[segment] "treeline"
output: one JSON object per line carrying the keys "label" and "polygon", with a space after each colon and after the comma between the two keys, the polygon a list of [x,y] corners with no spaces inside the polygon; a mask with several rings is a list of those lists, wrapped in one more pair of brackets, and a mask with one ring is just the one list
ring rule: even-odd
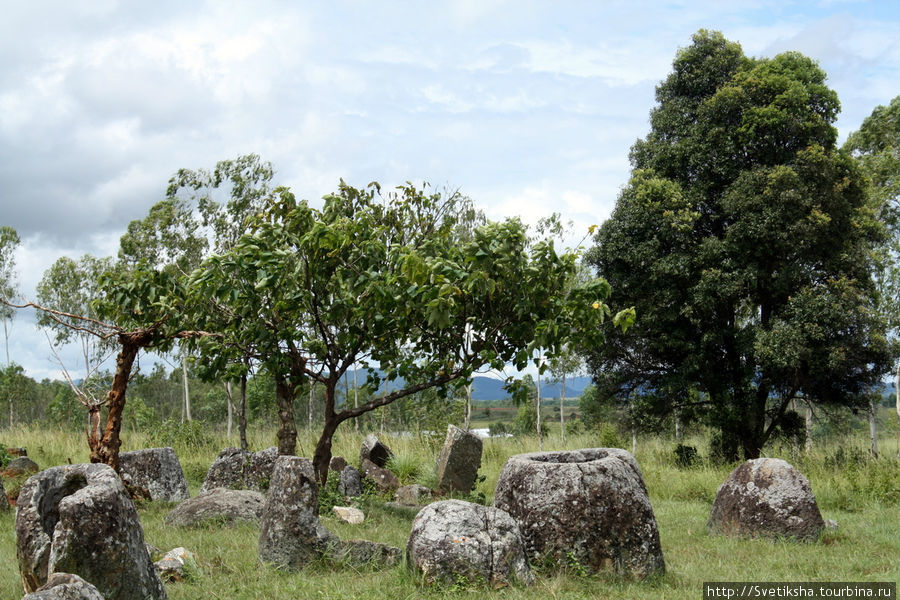
{"label": "treeline", "polygon": [[[0,409],[3,419],[1,428],[23,425],[38,425],[80,431],[88,426],[88,414],[72,387],[66,381],[45,379],[38,382],[24,374],[22,367],[14,363],[0,371]],[[189,422],[185,411],[183,374],[180,367],[168,369],[161,363],[154,363],[148,374],[137,368],[129,382],[128,409],[124,414],[124,427],[131,430],[151,431]],[[448,423],[461,421],[464,410],[464,399],[459,396],[441,396],[433,389],[403,399],[377,413],[363,415],[353,424],[361,431],[398,431],[442,435]],[[239,436],[240,407],[237,389],[232,394],[232,406],[229,412],[229,396],[224,384],[202,380],[188,369],[189,402],[192,408],[190,422]],[[244,416],[249,427],[267,427],[278,421],[274,378],[264,371],[247,378]],[[299,394],[294,400],[294,411],[300,427],[319,428],[324,418],[324,388],[313,386],[312,393]],[[368,388],[355,385],[349,373],[342,384],[337,402],[338,406],[366,403],[373,394]],[[77,385],[103,390],[111,386],[112,374],[106,371],[87,382],[77,381]]]}

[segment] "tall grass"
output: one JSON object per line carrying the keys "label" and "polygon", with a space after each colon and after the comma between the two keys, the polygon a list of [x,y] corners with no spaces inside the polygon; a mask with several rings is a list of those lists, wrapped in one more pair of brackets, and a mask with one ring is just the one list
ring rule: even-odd
{"label": "tall grass", "polygon": [[[690,467],[678,466],[672,439],[640,437],[636,457],[641,467],[659,525],[667,567],[666,575],[652,581],[624,581],[610,574],[583,577],[576,571],[540,574],[534,588],[513,587],[489,592],[498,598],[697,598],[704,581],[754,580],[761,581],[897,581],[900,577],[900,461],[886,453],[876,462],[865,453],[865,439],[850,439],[794,456],[790,446],[767,449],[768,454],[793,462],[809,479],[824,517],[837,520],[839,529],[825,533],[817,544],[799,544],[788,541],[735,539],[709,535],[705,526],[717,488],[735,465],[718,465],[707,458],[706,440],[698,435],[683,442],[697,447],[699,457]],[[166,586],[172,600],[202,598],[256,599],[321,598],[460,598],[484,592],[467,584],[424,589],[403,566],[380,571],[362,571],[316,563],[295,574],[261,567],[256,559],[258,528],[249,524],[226,529],[211,527],[187,530],[169,527],[162,522],[171,506],[151,502],[139,508],[147,540],[164,550],[183,545],[197,554],[200,566],[189,581]],[[41,467],[87,460],[88,452],[83,434],[40,428],[20,428],[0,432],[0,444],[24,447]],[[413,517],[391,511],[374,502],[364,506],[367,521],[358,527],[341,523],[329,515],[322,515],[323,524],[343,538],[366,538],[404,548]],[[439,445],[430,437],[384,435],[395,456],[393,464],[407,482],[432,484]],[[537,438],[527,436],[484,440],[480,481],[473,495],[491,503],[499,471],[510,455],[538,450]],[[199,489],[208,466],[222,447],[239,443],[214,432],[201,437],[172,438],[194,494]],[[15,540],[12,513],[0,514],[0,598],[19,598],[22,594],[15,562]],[[334,452],[356,465],[363,436],[349,428],[339,430],[334,441]],[[544,439],[544,450],[600,446],[597,434],[567,435],[565,443],[552,434]],[[157,432],[123,432],[123,451],[152,446]],[[274,429],[252,429],[249,433],[251,449],[257,450],[276,444]],[[319,433],[302,431],[298,440],[298,454],[311,456]]]}

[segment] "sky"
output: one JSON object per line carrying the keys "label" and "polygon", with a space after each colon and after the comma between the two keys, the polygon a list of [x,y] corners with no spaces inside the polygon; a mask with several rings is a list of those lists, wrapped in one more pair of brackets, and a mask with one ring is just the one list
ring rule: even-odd
{"label": "sky", "polygon": [[[876,108],[900,93],[900,1],[793,0],[552,1],[456,0],[428,2],[162,1],[145,3],[93,0],[88,2],[0,0],[0,224],[15,227],[23,241],[16,257],[21,296],[31,299],[44,272],[58,257],[114,256],[125,228],[164,196],[168,180],[179,168],[212,168],[216,162],[254,152],[275,165],[277,181],[312,202],[335,190],[340,178],[357,187],[376,180],[387,187],[408,181],[458,189],[472,198],[490,219],[519,216],[529,223],[556,211],[573,224],[574,239],[608,217],[629,174],[628,148],[648,132],[655,86],[669,74],[675,53],[701,28],[719,30],[752,57],[769,57],[792,49],[818,60],[843,106],[836,125],[842,142]],[[23,312],[14,320],[9,342],[10,357],[36,379],[60,377],[60,370],[32,316]],[[71,347],[60,354],[72,371],[79,362],[77,349]]]}

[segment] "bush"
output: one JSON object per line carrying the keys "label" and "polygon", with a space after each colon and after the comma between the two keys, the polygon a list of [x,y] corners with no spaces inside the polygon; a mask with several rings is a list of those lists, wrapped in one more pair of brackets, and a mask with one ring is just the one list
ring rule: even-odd
{"label": "bush", "polygon": [[695,464],[697,456],[697,447],[679,444],[674,448],[675,459],[675,463],[678,467],[685,468],[690,467]]}

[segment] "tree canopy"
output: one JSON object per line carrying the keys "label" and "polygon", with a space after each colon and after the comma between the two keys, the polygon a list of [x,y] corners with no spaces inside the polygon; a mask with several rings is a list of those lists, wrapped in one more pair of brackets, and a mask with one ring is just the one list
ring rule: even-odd
{"label": "tree canopy", "polygon": [[[295,434],[291,404],[300,387],[310,381],[325,386],[325,423],[313,460],[320,479],[325,481],[333,434],[342,422],[425,389],[462,383],[483,366],[499,368],[510,362],[523,369],[538,346],[552,356],[576,331],[583,332],[577,341],[586,345],[601,344],[609,286],[598,278],[576,287],[569,285],[577,270],[574,253],[557,253],[551,240],[531,242],[522,223],[515,219],[459,229],[470,214],[468,200],[458,194],[440,195],[407,184],[384,196],[376,183],[359,190],[341,182],[337,191],[325,197],[321,210],[296,199],[285,187],[273,190],[264,209],[251,221],[252,234],[243,236],[227,253],[211,256],[195,274],[190,287],[196,293],[198,328],[207,329],[205,317],[212,314],[216,324],[226,323],[223,340],[200,340],[210,351],[200,353],[207,369],[223,371],[229,367],[230,353],[217,351],[224,344],[253,354],[275,378],[282,421],[278,444],[281,453],[294,453]],[[373,394],[360,407],[337,406],[336,388],[343,374],[356,363],[369,367],[366,386]],[[395,382],[390,392],[377,393],[382,379]],[[625,326],[632,314],[625,311],[614,320]]]}
{"label": "tree canopy", "polygon": [[[720,429],[726,457],[757,457],[767,439],[792,420],[786,417],[791,399],[802,397],[811,402],[864,406],[863,393],[884,374],[890,358],[872,280],[873,248],[885,235],[868,200],[863,176],[854,160],[837,149],[833,122],[840,107],[836,94],[825,85],[825,73],[809,58],[791,51],[766,60],[746,58],[739,46],[715,32],[701,31],[676,56],[671,74],[657,88],[657,107],[651,112],[651,132],[632,147],[632,178],[621,193],[611,219],[601,227],[586,260],[615,288],[618,301],[634,305],[641,319],[628,335],[617,336],[590,354],[590,364],[601,387],[631,399],[651,413],[663,415],[682,408],[682,418],[701,417]],[[689,389],[703,392],[694,401]]]}

